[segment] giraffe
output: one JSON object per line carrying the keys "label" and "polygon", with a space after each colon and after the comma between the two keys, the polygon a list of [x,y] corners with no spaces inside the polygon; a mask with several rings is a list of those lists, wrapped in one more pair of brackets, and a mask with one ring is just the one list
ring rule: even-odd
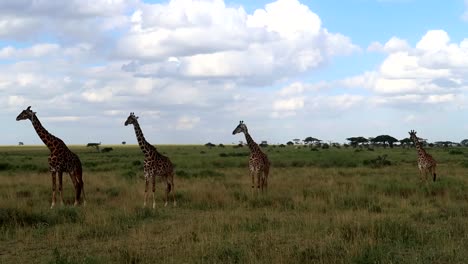
{"label": "giraffe", "polygon": [[433,157],[424,150],[416,135],[416,131],[412,130],[409,133],[411,139],[415,145],[416,148],[418,152],[418,166],[420,174],[420,178],[422,182],[422,177],[424,173],[424,178],[427,183],[427,174],[428,172],[432,174],[433,176],[433,180],[435,183],[436,179],[436,166],[437,164]]}
{"label": "giraffe", "polygon": [[139,125],[137,118],[132,111],[125,122],[125,126],[133,124],[136,136],[140,147],[145,156],[144,163],[145,188],[144,201],[143,207],[146,207],[147,195],[149,182],[150,178],[152,180],[153,210],[155,207],[155,186],[156,176],[160,177],[164,180],[166,184],[165,197],[165,207],[168,203],[168,196],[171,191],[172,193],[173,203],[176,207],[176,202],[174,194],[174,174],[173,165],[169,158],[165,156],[158,152],[154,146],[147,142]]}
{"label": "giraffe", "polygon": [[58,175],[59,184],[58,189],[60,197],[60,204],[63,205],[62,182],[62,176],[64,172],[69,174],[75,189],[75,199],[74,206],[78,205],[81,197],[81,193],[83,193],[83,205],[86,205],[84,189],[84,184],[82,176],[82,166],[80,160],[76,154],[70,151],[63,141],[59,138],[51,134],[44,128],[34,112],[31,110],[31,106],[28,106],[28,108],[22,111],[16,118],[17,121],[29,119],[31,122],[38,135],[44,143],[50,149],[50,154],[48,159],[49,167],[52,178],[52,196],[51,209],[54,208],[56,201],[56,179]]}
{"label": "giraffe", "polygon": [[254,193],[255,183],[255,175],[257,179],[257,193],[261,189],[262,193],[267,191],[268,182],[268,178],[270,163],[266,154],[263,153],[258,145],[252,138],[248,132],[247,127],[242,120],[232,133],[234,135],[242,132],[244,134],[251,153],[249,160],[249,171],[252,181],[252,194]]}

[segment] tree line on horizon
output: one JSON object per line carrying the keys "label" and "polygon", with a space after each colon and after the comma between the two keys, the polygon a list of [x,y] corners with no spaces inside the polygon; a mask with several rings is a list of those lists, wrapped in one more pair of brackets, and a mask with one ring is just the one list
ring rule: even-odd
{"label": "tree line on horizon", "polygon": [[[322,140],[309,136],[302,140],[297,138],[291,140],[283,144],[278,144],[280,147],[304,145],[312,147],[326,148],[331,147],[384,147],[384,148],[388,147],[393,148],[394,146],[409,147],[413,146],[413,143],[410,138],[404,138],[399,140],[389,135],[378,135],[380,136],[366,138],[366,137],[361,136],[345,138],[349,142],[343,144],[335,142],[325,142]],[[444,141],[429,142],[425,139],[419,137],[419,140],[423,146],[434,147],[468,147],[468,139],[465,139],[460,142]],[[267,141],[262,141],[258,146],[265,147],[269,146]],[[238,144],[232,143],[237,147],[241,147],[246,144],[240,140]],[[217,145],[209,142],[204,145],[211,148]],[[224,144],[219,144],[219,147],[224,147]]]}

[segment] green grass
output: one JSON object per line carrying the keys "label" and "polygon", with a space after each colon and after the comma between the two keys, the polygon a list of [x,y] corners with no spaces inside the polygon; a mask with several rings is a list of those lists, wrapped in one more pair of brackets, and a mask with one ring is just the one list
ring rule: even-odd
{"label": "green grass", "polygon": [[[357,151],[353,149],[319,149],[313,152],[308,148],[265,148],[272,164],[268,195],[252,196],[247,168],[248,148],[210,147],[192,146],[162,146],[157,148],[170,157],[176,167],[175,189],[178,207],[163,207],[163,184],[157,183],[157,209],[142,208],[144,187],[142,164],[143,156],[137,146],[112,146],[114,150],[108,153],[98,153],[89,148],[70,146],[83,162],[87,206],[73,207],[73,190],[68,175],[64,175],[64,190],[65,206],[50,210],[51,182],[47,167],[48,150],[44,147],[0,147],[0,263],[456,263],[464,263],[468,257],[468,162],[468,149],[460,148],[453,149],[429,148],[428,152],[438,161],[438,181],[425,183],[420,183],[416,163],[417,155],[415,149],[379,149]],[[381,163],[383,155],[390,163]]]}

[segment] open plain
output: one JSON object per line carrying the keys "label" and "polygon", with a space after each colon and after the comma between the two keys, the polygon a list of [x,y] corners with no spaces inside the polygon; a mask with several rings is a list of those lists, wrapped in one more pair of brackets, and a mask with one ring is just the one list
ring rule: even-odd
{"label": "open plain", "polygon": [[143,208],[144,183],[142,166],[143,156],[138,146],[111,146],[114,150],[107,153],[98,153],[94,149],[78,146],[69,146],[82,160],[87,201],[86,206],[73,207],[73,189],[69,176],[64,174],[64,191],[65,205],[50,209],[51,191],[51,179],[47,166],[48,149],[41,146],[20,146],[0,147],[0,263],[412,263],[464,263],[468,258],[468,148],[427,148],[438,162],[438,178],[436,182],[420,182],[416,163],[417,155],[415,148],[333,148],[327,149],[289,146],[284,148],[269,146],[264,149],[272,163],[267,194],[252,195],[247,166],[249,149],[230,146],[210,148],[196,145],[158,146],[159,151],[170,157],[176,167],[175,188],[177,207],[164,206],[163,184],[159,183],[156,190],[157,208]]}

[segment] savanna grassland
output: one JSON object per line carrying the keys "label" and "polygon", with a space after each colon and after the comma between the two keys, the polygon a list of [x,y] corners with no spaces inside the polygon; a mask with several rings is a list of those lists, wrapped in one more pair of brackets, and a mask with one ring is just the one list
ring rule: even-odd
{"label": "savanna grassland", "polygon": [[438,181],[425,184],[420,182],[416,162],[416,150],[399,148],[367,150],[336,148],[312,150],[308,148],[264,148],[272,163],[268,195],[252,196],[247,168],[248,148],[189,146],[162,146],[157,149],[170,157],[176,166],[175,188],[178,205],[164,207],[162,182],[157,185],[157,210],[142,208],[144,187],[142,163],[143,156],[137,146],[112,146],[114,150],[108,153],[98,153],[88,147],[70,146],[83,162],[87,206],[73,207],[73,189],[68,175],[64,175],[64,188],[65,206],[49,210],[51,195],[51,180],[47,168],[48,150],[44,147],[17,146],[0,148],[0,263],[412,263],[466,263],[468,256],[468,148],[429,148],[428,152],[438,161]]}

